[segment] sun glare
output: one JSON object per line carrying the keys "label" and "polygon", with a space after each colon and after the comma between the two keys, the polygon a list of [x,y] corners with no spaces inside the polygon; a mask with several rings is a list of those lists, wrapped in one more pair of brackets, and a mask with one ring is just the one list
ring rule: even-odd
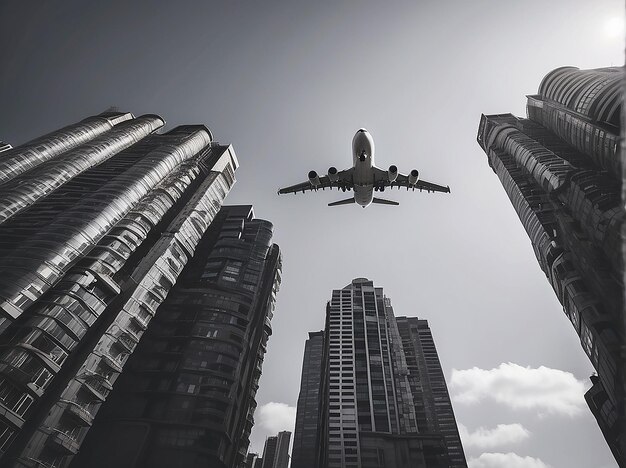
{"label": "sun glare", "polygon": [[605,30],[608,36],[615,38],[619,37],[623,39],[626,32],[625,26],[625,22],[624,18],[620,16],[616,16],[609,19],[605,24]]}

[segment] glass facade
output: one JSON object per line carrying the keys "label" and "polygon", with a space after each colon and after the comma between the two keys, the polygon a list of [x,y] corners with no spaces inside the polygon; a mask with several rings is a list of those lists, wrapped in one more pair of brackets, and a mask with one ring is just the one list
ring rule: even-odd
{"label": "glass facade", "polygon": [[[427,407],[433,414],[441,392],[429,400],[413,393],[418,371],[427,372],[424,361],[410,363],[389,298],[385,297],[381,288],[374,287],[373,282],[364,278],[357,278],[342,290],[334,290],[327,308],[326,327],[322,335],[312,334],[306,347],[305,365],[310,364],[310,369],[303,369],[303,381],[297,410],[293,468],[310,466],[301,454],[312,452],[314,442],[319,446],[313,465],[330,468],[437,467],[451,466],[466,467],[458,432],[451,449],[460,449],[460,463],[453,465],[448,463],[447,439],[439,428],[420,421],[417,409]],[[312,414],[316,406],[310,391],[316,376],[320,391],[318,402],[318,433],[313,437],[306,423],[314,418]],[[448,398],[449,411],[441,419],[451,416],[454,430],[456,426]],[[441,370],[438,361],[430,363],[434,373]],[[437,376],[435,386],[445,384],[442,374]],[[321,342],[324,348],[321,354],[316,352]],[[322,371],[315,376],[317,367]]]}
{"label": "glass facade", "polygon": [[623,69],[618,67],[591,70],[563,67],[550,72],[541,83],[538,95],[528,96],[527,119],[518,118],[510,114],[481,116],[478,134],[478,142],[487,155],[489,164],[499,178],[530,239],[537,259],[581,341],[581,345],[598,373],[592,377],[592,387],[585,397],[612,451],[620,465],[626,464],[626,437],[624,411],[624,372],[619,352],[624,343],[622,225],[625,218],[621,200],[622,184],[622,165],[620,160],[619,131],[621,116]]}
{"label": "glass facade", "polygon": [[[238,161],[231,147],[213,143],[210,131],[202,125],[181,126],[162,134],[153,133],[165,123],[160,117],[150,115],[136,118],[126,113],[104,113],[2,153],[2,162],[13,177],[0,183],[3,216],[0,225],[0,263],[3,274],[0,280],[0,338],[3,345],[0,349],[0,464],[4,466],[65,468],[71,464],[118,380],[159,310],[215,221],[224,199],[234,183]],[[187,440],[199,436],[201,429],[187,427],[183,430],[159,433],[159,439]],[[238,424],[247,429],[248,411]],[[268,238],[267,229],[259,229],[258,238]]]}
{"label": "glass facade", "polygon": [[0,184],[3,184],[38,165],[90,141],[114,128],[118,124],[134,118],[130,113],[106,112],[95,116],[89,117],[79,122],[33,140],[5,153],[0,161]]}

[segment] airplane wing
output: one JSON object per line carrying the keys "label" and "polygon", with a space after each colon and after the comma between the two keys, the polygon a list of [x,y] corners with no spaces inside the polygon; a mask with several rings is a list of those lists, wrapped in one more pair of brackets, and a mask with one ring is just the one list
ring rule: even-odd
{"label": "airplane wing", "polygon": [[404,187],[414,189],[425,190],[429,192],[438,192],[449,193],[451,189],[447,186],[443,186],[419,179],[415,184],[410,184],[409,180],[409,176],[399,173],[395,181],[389,183],[388,172],[375,167],[375,186],[382,187],[380,186],[389,187]]}
{"label": "airplane wing", "polygon": [[334,187],[343,191],[352,189],[353,187],[352,175],[353,167],[345,170],[337,172],[335,180],[330,180],[329,176],[325,175],[323,176],[319,176],[319,182],[316,186],[310,181],[303,182],[295,185],[279,189],[277,194],[296,193],[311,190],[325,189],[327,188],[331,189]]}

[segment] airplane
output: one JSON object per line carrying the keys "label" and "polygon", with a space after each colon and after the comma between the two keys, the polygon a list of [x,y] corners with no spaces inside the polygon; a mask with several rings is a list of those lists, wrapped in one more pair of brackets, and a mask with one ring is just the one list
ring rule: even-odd
{"label": "airplane", "polygon": [[308,173],[308,181],[278,190],[278,194],[295,193],[328,188],[336,188],[343,191],[354,190],[354,197],[330,203],[327,206],[336,206],[356,203],[364,208],[371,204],[400,205],[395,201],[374,197],[374,191],[384,192],[385,188],[402,187],[414,190],[449,193],[451,188],[424,181],[419,179],[419,173],[415,168],[407,175],[399,173],[395,165],[390,165],[387,171],[376,167],[374,163],[375,147],[372,136],[365,128],[361,128],[355,134],[352,141],[353,161],[353,167],[340,171],[334,167],[330,167],[326,176],[320,176],[313,170]]}

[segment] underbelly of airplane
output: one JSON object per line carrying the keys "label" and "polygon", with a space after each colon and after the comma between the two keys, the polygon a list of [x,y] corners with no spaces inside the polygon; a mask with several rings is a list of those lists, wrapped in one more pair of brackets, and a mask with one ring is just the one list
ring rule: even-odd
{"label": "underbelly of airplane", "polygon": [[373,196],[373,185],[356,185],[355,183],[354,190],[354,196],[356,203],[364,207],[368,206],[372,202]]}

